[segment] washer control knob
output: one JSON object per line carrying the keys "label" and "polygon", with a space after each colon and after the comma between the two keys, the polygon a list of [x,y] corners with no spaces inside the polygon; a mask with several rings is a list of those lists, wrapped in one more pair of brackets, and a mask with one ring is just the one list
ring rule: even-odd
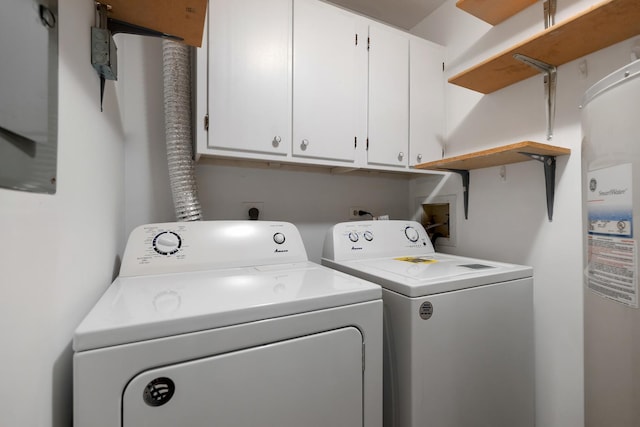
{"label": "washer control knob", "polygon": [[154,250],[158,253],[162,255],[171,255],[177,253],[181,246],[182,242],[180,237],[177,233],[169,231],[165,231],[158,234],[154,237],[152,244]]}
{"label": "washer control knob", "polygon": [[364,239],[368,241],[372,241],[374,236],[372,235],[374,234],[370,231],[366,231],[363,233]]}
{"label": "washer control knob", "polygon": [[419,234],[417,230],[411,226],[407,226],[405,229],[405,234],[408,239],[412,242],[417,242],[419,238]]}
{"label": "washer control knob", "polygon": [[279,232],[273,235],[273,239],[276,244],[282,244],[284,243],[286,239],[284,234]]}
{"label": "washer control knob", "polygon": [[357,233],[355,232],[350,232],[348,236],[351,241],[355,243],[356,242],[359,240],[359,237]]}

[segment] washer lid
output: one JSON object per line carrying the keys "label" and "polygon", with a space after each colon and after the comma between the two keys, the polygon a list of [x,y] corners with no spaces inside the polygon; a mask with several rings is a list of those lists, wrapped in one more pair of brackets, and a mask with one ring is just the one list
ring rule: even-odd
{"label": "washer lid", "polygon": [[388,289],[410,297],[418,297],[523,278],[532,276],[533,272],[531,267],[435,253],[428,253],[422,256],[411,255],[388,258],[365,259],[340,262],[323,259],[323,264],[377,283]]}
{"label": "washer lid", "polygon": [[173,274],[117,278],[74,332],[73,345],[75,352],[169,336],[340,306],[382,298],[379,286],[309,262],[298,263]]}

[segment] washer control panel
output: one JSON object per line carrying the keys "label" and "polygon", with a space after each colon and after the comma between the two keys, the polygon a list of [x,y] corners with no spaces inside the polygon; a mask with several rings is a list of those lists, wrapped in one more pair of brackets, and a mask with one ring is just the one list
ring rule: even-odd
{"label": "washer control panel", "polygon": [[414,255],[420,254],[433,253],[434,249],[423,226],[419,223],[414,221],[381,220],[379,221],[360,221],[339,223],[333,226],[327,233],[323,250],[323,258],[334,260],[340,260],[389,256],[395,256],[399,254]]}
{"label": "washer control panel", "polygon": [[299,232],[293,224],[283,222],[263,221],[198,221],[196,222],[185,222],[150,224],[138,227],[130,235],[123,259],[120,276],[132,276],[162,273],[251,266],[270,264],[305,262],[308,258]]}

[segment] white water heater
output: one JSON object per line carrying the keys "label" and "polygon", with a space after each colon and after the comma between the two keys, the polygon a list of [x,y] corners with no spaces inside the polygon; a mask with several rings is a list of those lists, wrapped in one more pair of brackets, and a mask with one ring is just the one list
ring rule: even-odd
{"label": "white water heater", "polygon": [[614,72],[597,83],[586,92],[582,104],[583,164],[582,168],[584,280],[585,400],[585,427],[608,426],[640,426],[640,315],[638,293],[638,242],[640,235],[640,59]]}

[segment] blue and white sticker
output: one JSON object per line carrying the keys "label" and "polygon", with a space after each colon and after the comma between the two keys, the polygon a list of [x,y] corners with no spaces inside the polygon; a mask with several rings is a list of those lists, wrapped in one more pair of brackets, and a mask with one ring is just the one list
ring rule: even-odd
{"label": "blue and white sticker", "polygon": [[593,235],[604,235],[633,238],[633,214],[632,191],[632,164],[624,164],[616,166],[592,171],[588,174],[587,206],[588,212],[588,234]]}

